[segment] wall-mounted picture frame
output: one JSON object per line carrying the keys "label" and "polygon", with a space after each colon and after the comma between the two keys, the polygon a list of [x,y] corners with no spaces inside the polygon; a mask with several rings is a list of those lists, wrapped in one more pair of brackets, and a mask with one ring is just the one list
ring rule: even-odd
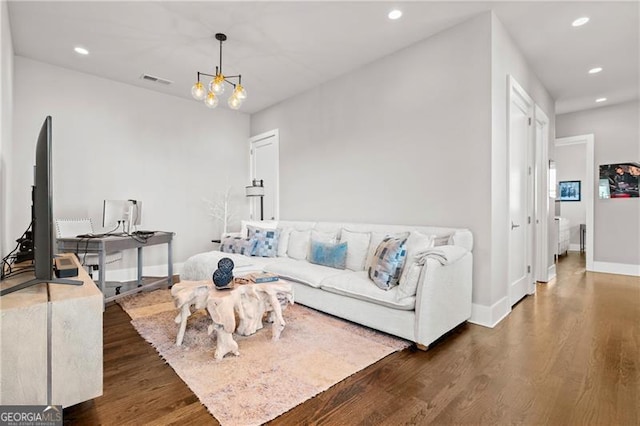
{"label": "wall-mounted picture frame", "polygon": [[639,197],[640,163],[628,162],[630,163],[621,163],[604,165],[600,165],[599,176],[599,198],[603,199],[628,198],[635,198]]}
{"label": "wall-mounted picture frame", "polygon": [[581,201],[581,181],[576,180],[574,181],[560,181],[558,185],[558,197],[559,201],[570,201],[572,202]]}

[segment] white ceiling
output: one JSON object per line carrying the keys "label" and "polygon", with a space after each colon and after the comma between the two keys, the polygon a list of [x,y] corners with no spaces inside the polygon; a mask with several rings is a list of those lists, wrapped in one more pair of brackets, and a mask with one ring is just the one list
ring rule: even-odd
{"label": "white ceiling", "polygon": [[[492,8],[504,25],[556,102],[557,113],[570,112],[639,98],[639,2],[580,1],[548,2],[363,2],[218,2],[154,1],[110,2],[82,1],[63,2],[9,1],[9,14],[15,54],[117,81],[191,99],[190,89],[196,78],[196,71],[212,73],[218,61],[218,43],[212,36],[221,31],[229,36],[223,47],[224,74],[241,74],[249,96],[241,110],[252,113],[355,69]],[[138,79],[144,73],[171,80],[174,84],[167,86]],[[396,6],[405,13],[398,21],[388,20],[387,13]],[[570,22],[581,16],[588,16],[592,20],[583,27],[573,28]],[[77,44],[86,47],[91,54],[84,57],[72,51]],[[587,70],[600,65],[605,71],[589,76]],[[608,97],[604,104],[593,103],[598,97]]]}

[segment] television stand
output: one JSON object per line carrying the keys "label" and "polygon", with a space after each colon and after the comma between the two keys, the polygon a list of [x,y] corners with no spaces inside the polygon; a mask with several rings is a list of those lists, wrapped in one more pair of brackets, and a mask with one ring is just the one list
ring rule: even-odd
{"label": "television stand", "polygon": [[[0,299],[0,334],[2,341],[0,348],[0,369],[2,373],[2,391],[0,395],[0,405],[60,405],[67,407],[102,395],[103,389],[103,298],[101,293],[73,254],[61,255],[74,262],[79,269],[75,280],[55,279],[44,283],[34,279],[20,283],[23,278],[15,277],[0,282],[0,288],[5,296]],[[61,281],[79,283],[83,285],[59,285]]]}
{"label": "television stand", "polygon": [[74,280],[68,279],[63,279],[55,278],[48,280],[34,278],[25,282],[16,285],[2,290],[0,290],[0,297],[35,285],[48,283],[52,284],[56,284],[71,285],[79,286],[83,285],[83,281]]}

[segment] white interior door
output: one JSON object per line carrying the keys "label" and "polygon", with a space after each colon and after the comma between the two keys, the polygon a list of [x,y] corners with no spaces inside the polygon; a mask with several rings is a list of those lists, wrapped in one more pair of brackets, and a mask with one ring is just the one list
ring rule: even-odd
{"label": "white interior door", "polygon": [[532,263],[532,222],[534,202],[533,193],[533,163],[534,159],[532,122],[533,116],[533,102],[526,92],[510,77],[510,86],[508,126],[509,178],[508,184],[509,198],[509,236],[508,265],[509,293],[511,306],[517,302],[529,292],[533,284]]}
{"label": "white interior door", "polygon": [[[263,216],[264,220],[279,219],[279,137],[278,130],[273,130],[254,137],[250,138],[250,173],[251,182],[255,179],[263,181],[264,189],[263,206],[264,212]],[[255,220],[260,220],[260,201],[259,197],[253,197],[251,204],[250,217]]]}

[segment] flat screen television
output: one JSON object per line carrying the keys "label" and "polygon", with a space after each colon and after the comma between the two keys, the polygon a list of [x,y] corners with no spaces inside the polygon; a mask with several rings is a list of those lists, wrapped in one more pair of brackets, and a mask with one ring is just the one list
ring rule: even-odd
{"label": "flat screen television", "polygon": [[35,159],[34,182],[32,189],[32,218],[35,272],[35,278],[0,291],[0,296],[42,283],[48,283],[78,285],[83,285],[82,281],[66,279],[59,279],[54,277],[53,265],[54,251],[54,240],[52,196],[52,118],[47,116],[41,128],[37,141]]}

